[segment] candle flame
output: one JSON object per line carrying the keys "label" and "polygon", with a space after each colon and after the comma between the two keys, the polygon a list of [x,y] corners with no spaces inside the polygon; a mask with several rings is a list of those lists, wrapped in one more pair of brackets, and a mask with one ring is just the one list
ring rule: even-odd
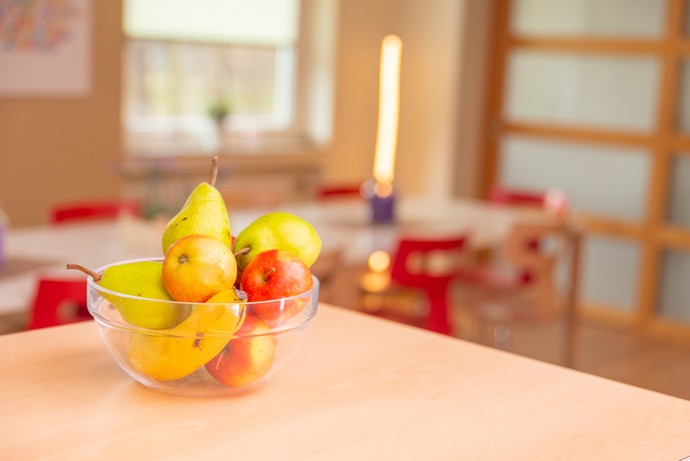
{"label": "candle flame", "polygon": [[378,124],[375,155],[374,160],[373,176],[378,184],[385,184],[387,190],[392,189],[398,133],[399,111],[400,68],[402,45],[401,39],[395,35],[388,35],[382,40],[381,51],[379,89],[379,105]]}

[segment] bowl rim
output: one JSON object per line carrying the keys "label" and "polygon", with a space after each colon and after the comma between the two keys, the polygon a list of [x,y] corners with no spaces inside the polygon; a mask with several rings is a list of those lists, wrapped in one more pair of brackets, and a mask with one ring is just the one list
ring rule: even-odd
{"label": "bowl rim", "polygon": [[[206,302],[196,302],[156,299],[125,294],[102,287],[94,280],[92,276],[87,276],[87,284],[89,288],[92,288],[100,292],[128,299],[144,300],[152,302],[185,306],[203,304],[204,306],[225,305],[241,304],[251,306],[273,303],[281,301],[289,301],[308,297],[319,291],[320,282],[316,276],[312,274],[312,288],[305,292],[287,297],[260,301],[217,302],[212,303]],[[128,263],[145,262],[149,261],[154,262],[163,262],[163,258],[154,257],[152,258],[140,258],[117,261],[97,267],[94,271],[100,273],[109,267]]]}
{"label": "bowl rim", "polygon": [[[236,309],[243,309],[248,312],[251,307],[271,303],[279,302],[284,303],[292,300],[307,299],[309,307],[302,314],[289,319],[283,323],[275,324],[268,322],[269,330],[263,333],[271,335],[300,328],[309,323],[316,315],[318,311],[318,296],[320,283],[317,277],[312,274],[313,287],[309,291],[288,297],[270,300],[249,302],[249,301],[211,303],[205,302],[189,302],[138,297],[121,293],[101,287],[91,276],[87,276],[87,293],[93,291],[101,296],[108,294],[123,298],[141,300],[158,304],[174,305],[182,307],[189,306],[194,308],[199,307],[232,307]],[[161,336],[170,336],[170,328],[164,329],[158,329],[132,325],[126,322],[120,323],[103,316],[97,309],[91,307],[91,300],[87,299],[88,309],[96,323],[104,327],[129,331],[133,333]],[[138,258],[113,262],[99,267],[94,271],[101,272],[107,268],[115,265],[133,262],[152,261],[162,261],[162,258]],[[229,336],[224,332],[211,333],[212,336]],[[256,336],[251,334],[241,336]],[[180,334],[180,338],[187,337]],[[234,333],[232,337],[238,337]]]}

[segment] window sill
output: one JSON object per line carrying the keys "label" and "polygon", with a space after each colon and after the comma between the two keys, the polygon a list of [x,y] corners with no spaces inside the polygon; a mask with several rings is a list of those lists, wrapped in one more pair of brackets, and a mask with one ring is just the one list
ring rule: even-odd
{"label": "window sill", "polygon": [[130,158],[208,157],[214,155],[252,156],[264,158],[268,156],[288,156],[295,155],[316,154],[321,151],[321,147],[310,141],[306,136],[296,135],[255,134],[232,135],[225,133],[210,132],[204,133],[164,132],[137,132],[125,131],[123,142],[126,155]]}
{"label": "window sill", "polygon": [[269,205],[274,206],[280,202],[301,201],[315,196],[322,174],[325,157],[318,146],[295,137],[290,139],[283,137],[264,138],[261,143],[248,141],[241,143],[236,140],[226,140],[214,150],[204,146],[180,148],[174,137],[148,137],[147,142],[127,146],[126,154],[116,167],[117,172],[124,181],[125,195],[140,198],[153,213],[170,214],[184,202],[189,186],[208,179],[211,156],[218,155],[218,179],[217,186],[223,195],[228,206]]}

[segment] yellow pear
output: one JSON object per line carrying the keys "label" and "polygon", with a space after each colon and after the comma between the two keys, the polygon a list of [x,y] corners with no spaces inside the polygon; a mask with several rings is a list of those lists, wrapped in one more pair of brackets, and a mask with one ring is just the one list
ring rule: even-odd
{"label": "yellow pear", "polygon": [[180,239],[188,235],[198,234],[213,237],[221,241],[230,247],[231,243],[231,232],[228,213],[223,197],[215,186],[217,174],[217,157],[214,157],[212,163],[212,171],[210,180],[197,185],[188,197],[185,203],[178,213],[168,222],[162,236],[162,245],[163,253],[166,254],[171,245]]}
{"label": "yellow pear", "polygon": [[242,298],[232,289],[218,293],[205,304],[196,304],[191,314],[181,323],[173,328],[150,334],[132,333],[129,343],[129,359],[132,367],[151,378],[163,381],[177,380],[193,373],[196,369],[205,364],[218,354],[241,326],[245,317],[245,308]]}

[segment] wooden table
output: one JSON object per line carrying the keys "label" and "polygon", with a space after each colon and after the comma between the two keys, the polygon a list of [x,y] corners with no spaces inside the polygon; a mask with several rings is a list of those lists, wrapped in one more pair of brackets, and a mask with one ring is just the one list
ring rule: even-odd
{"label": "wooden table", "polygon": [[189,398],[163,394],[138,385],[114,364],[104,347],[92,322],[0,336],[0,396],[0,445],[3,459],[68,459],[207,460],[230,459],[323,460],[438,460],[503,460],[674,461],[690,454],[690,402],[671,397],[326,305],[322,305],[290,367],[257,392],[228,398]]}
{"label": "wooden table", "polygon": [[[476,247],[486,247],[502,241],[516,219],[535,219],[540,213],[488,206],[485,202],[459,199],[448,201],[409,198],[399,202],[397,223],[389,225],[373,225],[369,223],[367,203],[361,200],[339,200],[324,202],[308,202],[283,206],[280,210],[290,212],[309,220],[321,235],[325,251],[343,249],[344,263],[352,266],[365,263],[370,253],[376,250],[392,250],[400,235],[450,235],[468,231],[471,244]],[[94,268],[120,260],[161,256],[160,241],[165,221],[150,224],[146,228],[121,220],[117,222],[93,222],[11,229],[8,235],[7,247],[8,255],[23,271],[0,272],[0,314],[23,312],[31,302],[36,278],[41,274],[56,274],[70,276],[63,266],[71,262]],[[258,217],[271,210],[265,209],[229,210],[233,234],[237,233]],[[76,277],[84,277],[80,274],[72,275]]]}

